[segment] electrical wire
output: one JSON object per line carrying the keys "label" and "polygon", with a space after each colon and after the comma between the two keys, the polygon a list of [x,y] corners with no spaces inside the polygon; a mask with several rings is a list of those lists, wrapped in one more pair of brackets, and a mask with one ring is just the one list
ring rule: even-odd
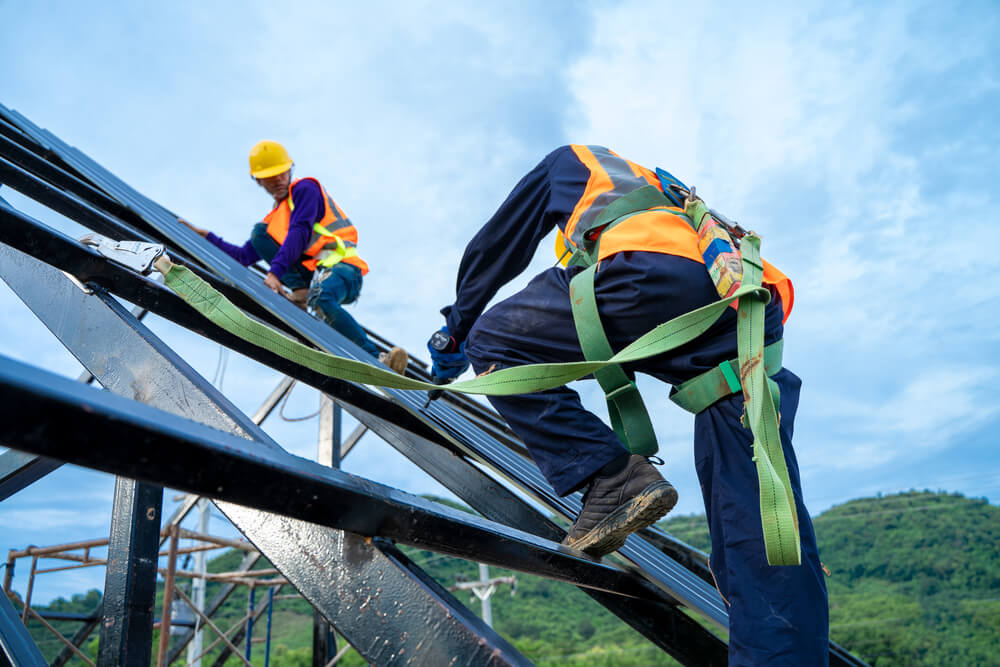
{"label": "electrical wire", "polygon": [[222,386],[225,375],[228,362],[229,350],[220,344],[216,368],[213,376],[212,383],[217,389],[222,390]]}
{"label": "electrical wire", "polygon": [[297,382],[298,381],[293,381],[281,402],[279,409],[279,417],[286,422],[298,422],[310,420],[318,416],[321,412],[321,408],[316,410],[314,413],[301,417],[287,417],[284,413],[285,406],[288,401]]}

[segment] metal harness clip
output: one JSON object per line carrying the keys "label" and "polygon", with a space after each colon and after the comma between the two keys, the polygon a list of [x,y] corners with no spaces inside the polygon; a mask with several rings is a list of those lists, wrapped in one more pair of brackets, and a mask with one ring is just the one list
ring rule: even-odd
{"label": "metal harness clip", "polygon": [[79,239],[81,243],[95,248],[99,254],[111,260],[143,275],[148,275],[152,269],[154,261],[164,253],[163,245],[139,241],[120,241],[116,242],[96,233],[90,233]]}

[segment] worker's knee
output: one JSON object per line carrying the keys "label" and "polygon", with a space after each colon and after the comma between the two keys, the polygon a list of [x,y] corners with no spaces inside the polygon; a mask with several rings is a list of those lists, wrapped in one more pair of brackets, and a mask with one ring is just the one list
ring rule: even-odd
{"label": "worker's knee", "polygon": [[274,257],[281,245],[271,237],[267,232],[267,225],[262,222],[255,224],[251,230],[250,239],[251,245],[260,257],[269,263]]}

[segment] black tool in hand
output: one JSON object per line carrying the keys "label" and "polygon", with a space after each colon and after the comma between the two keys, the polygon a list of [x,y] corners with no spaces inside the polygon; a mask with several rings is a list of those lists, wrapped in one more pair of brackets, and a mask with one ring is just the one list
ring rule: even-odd
{"label": "black tool in hand", "polygon": [[[436,331],[431,337],[428,344],[436,350],[440,352],[445,352],[453,347],[453,339],[444,331]],[[437,399],[443,394],[443,390],[428,390],[428,400],[424,407],[429,406],[430,402]],[[448,380],[439,378],[431,374],[431,382],[442,385],[448,383]]]}

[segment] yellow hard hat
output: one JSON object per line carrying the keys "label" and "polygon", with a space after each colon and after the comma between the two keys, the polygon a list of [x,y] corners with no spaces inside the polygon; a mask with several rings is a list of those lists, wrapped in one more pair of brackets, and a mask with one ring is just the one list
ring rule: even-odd
{"label": "yellow hard hat", "polygon": [[250,175],[255,178],[266,178],[277,175],[289,170],[293,163],[286,149],[278,142],[267,140],[263,140],[254,145],[249,154]]}

